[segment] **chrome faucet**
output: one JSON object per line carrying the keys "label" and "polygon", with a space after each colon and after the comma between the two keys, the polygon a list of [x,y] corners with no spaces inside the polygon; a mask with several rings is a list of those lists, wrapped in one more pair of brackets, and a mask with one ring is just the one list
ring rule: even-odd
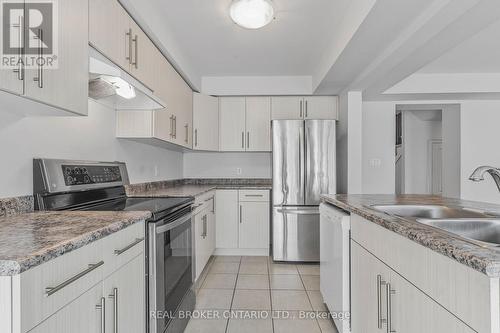
{"label": "chrome faucet", "polygon": [[500,169],[498,168],[487,166],[481,166],[476,169],[469,178],[472,181],[476,182],[483,181],[484,179],[484,175],[485,173],[489,173],[492,177],[496,184],[500,192]]}

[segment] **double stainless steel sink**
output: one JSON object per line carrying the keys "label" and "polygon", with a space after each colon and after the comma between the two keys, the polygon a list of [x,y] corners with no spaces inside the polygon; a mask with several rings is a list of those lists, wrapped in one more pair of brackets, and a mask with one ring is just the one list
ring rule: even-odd
{"label": "double stainless steel sink", "polygon": [[394,205],[374,205],[369,207],[385,214],[411,219],[423,224],[443,230],[451,234],[459,236],[482,246],[496,247],[500,247],[500,216],[495,213],[477,211],[464,208],[459,208],[437,205],[417,205],[398,204]]}

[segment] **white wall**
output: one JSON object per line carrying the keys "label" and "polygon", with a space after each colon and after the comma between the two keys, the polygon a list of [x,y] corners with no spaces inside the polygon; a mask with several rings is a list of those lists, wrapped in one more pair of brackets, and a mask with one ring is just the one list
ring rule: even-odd
{"label": "white wall", "polygon": [[[198,152],[190,152],[184,154],[184,178],[271,178],[271,153],[218,153],[210,152],[206,153]],[[241,174],[237,174],[237,168],[241,168]]]}
{"label": "white wall", "polygon": [[362,165],[363,137],[363,109],[362,92],[356,91],[351,91],[347,93],[347,114],[348,142],[347,140],[348,152],[347,156],[348,162],[347,167],[348,185],[348,193],[352,194],[363,193]]}
{"label": "white wall", "polygon": [[461,161],[460,155],[461,145],[461,112],[460,105],[447,105],[442,110],[442,125],[443,147],[443,169],[444,171],[442,176],[443,186],[443,196],[455,198],[460,198],[461,188],[460,180]]}
{"label": "white wall", "polygon": [[395,191],[395,109],[394,103],[382,102],[363,102],[362,132],[363,136],[362,146],[362,188],[364,194],[393,194]]}
{"label": "white wall", "polygon": [[[491,165],[500,168],[500,155],[498,147],[500,140],[500,132],[497,127],[500,122],[500,100],[474,100],[458,101],[405,101],[404,104],[444,104],[453,105],[456,112],[460,106],[460,122],[455,118],[455,122],[460,124],[460,142],[452,142],[460,147],[460,178],[454,181],[460,183],[460,197],[469,200],[500,203],[500,194],[491,177],[487,176],[485,181],[477,183],[472,182],[468,178],[476,167],[482,165]],[[397,104],[402,102],[365,102],[363,113],[376,109],[381,108],[388,112],[394,113]],[[393,139],[388,136],[374,135],[369,135],[371,145],[376,144],[385,147],[393,152]],[[377,171],[379,175],[384,175],[378,180],[380,183],[393,181],[392,165],[382,162],[382,167],[385,171]],[[383,124],[379,124],[379,132],[395,127],[393,120],[386,119]],[[374,174],[370,172],[363,174],[363,183],[369,184]],[[359,126],[363,126],[364,130],[370,125],[364,122]],[[363,117],[363,121],[370,121],[370,117]],[[365,164],[368,153],[363,153]],[[367,134],[365,140],[369,139]],[[368,184],[365,188],[369,188]]]}
{"label": "white wall", "polygon": [[495,203],[500,203],[500,194],[493,180],[489,175],[485,176],[485,180],[477,183],[468,180],[468,178],[475,168],[481,165],[490,165],[496,167],[500,167],[500,151],[499,147],[500,139],[500,132],[499,128],[500,120],[500,101],[465,101],[461,103],[461,161],[462,165],[461,174],[461,186],[462,198],[477,201],[483,201]]}
{"label": "white wall", "polygon": [[312,86],[312,76],[226,76],[224,77],[202,77],[202,87],[201,92],[208,95],[226,96],[233,95],[310,95],[313,93]]}
{"label": "white wall", "polygon": [[[403,133],[404,141],[404,155],[405,193],[410,194],[430,194],[428,180],[428,167],[429,163],[428,152],[430,140],[442,140],[442,121],[431,121],[423,120],[418,117],[418,113],[423,111],[403,111],[403,119],[404,129]],[[442,111],[434,111],[437,113]]]}
{"label": "white wall", "polygon": [[0,168],[0,197],[7,197],[32,194],[32,159],[36,157],[111,161],[119,160],[127,163],[130,178],[132,183],[166,179],[182,178],[183,172],[183,162],[182,153],[162,149],[147,145],[125,140],[119,140],[115,138],[115,119],[116,111],[104,107],[89,100],[89,117],[39,117],[21,118],[16,115],[2,111],[0,115],[0,141],[2,149]]}

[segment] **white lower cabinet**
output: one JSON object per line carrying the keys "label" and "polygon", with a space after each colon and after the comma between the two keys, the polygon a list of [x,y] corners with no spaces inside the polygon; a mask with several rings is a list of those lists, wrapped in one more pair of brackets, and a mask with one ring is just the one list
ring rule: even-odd
{"label": "white lower cabinet", "polygon": [[225,255],[269,255],[270,206],[269,197],[269,190],[217,190],[216,201],[216,254]]}
{"label": "white lower cabinet", "polygon": [[268,202],[240,202],[239,245],[239,249],[266,249],[269,245],[269,219],[270,215]]}
{"label": "white lower cabinet", "polygon": [[195,280],[197,280],[203,271],[215,250],[215,240],[216,236],[215,221],[215,206],[214,202],[215,198],[215,193],[213,192],[195,199],[194,221],[194,225],[193,229],[194,235],[195,263]]}
{"label": "white lower cabinet", "polygon": [[36,327],[29,333],[85,333],[100,333],[102,324],[106,319],[102,316],[103,310],[101,300],[105,303],[105,299],[102,295],[102,285],[100,284],[95,286]]}
{"label": "white lower cabinet", "polygon": [[393,332],[416,333],[424,332],[431,333],[452,332],[461,333],[476,332],[420,290],[387,266],[353,240],[351,244],[351,271],[352,275],[351,286],[351,324],[353,333]]}
{"label": "white lower cabinet", "polygon": [[14,276],[0,278],[0,291],[9,291],[0,293],[0,319],[4,320],[4,314],[8,312],[9,326],[0,321],[0,332],[5,333],[24,333],[28,332],[41,333],[96,333],[109,332],[132,333],[144,333],[146,313],[145,306],[145,229],[144,222],[140,222],[99,240]]}
{"label": "white lower cabinet", "polygon": [[146,311],[145,304],[145,293],[144,282],[145,276],[144,272],[145,266],[145,258],[143,253],[126,264],[104,280],[103,285],[104,296],[106,299],[105,318],[106,332],[135,333],[144,331]]}

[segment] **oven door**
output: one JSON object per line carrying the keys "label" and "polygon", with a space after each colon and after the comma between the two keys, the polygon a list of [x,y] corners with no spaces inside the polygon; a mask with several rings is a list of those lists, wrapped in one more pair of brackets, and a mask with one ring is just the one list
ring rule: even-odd
{"label": "oven door", "polygon": [[[191,213],[191,208],[187,207],[173,216],[157,222],[150,223],[148,228],[149,236],[149,279],[148,283],[149,305],[149,333],[164,333],[167,327],[181,327],[185,325],[176,321],[177,311],[181,309],[185,311],[194,309],[195,297],[192,289],[193,285],[193,251]],[[183,328],[178,331],[182,332]]]}

